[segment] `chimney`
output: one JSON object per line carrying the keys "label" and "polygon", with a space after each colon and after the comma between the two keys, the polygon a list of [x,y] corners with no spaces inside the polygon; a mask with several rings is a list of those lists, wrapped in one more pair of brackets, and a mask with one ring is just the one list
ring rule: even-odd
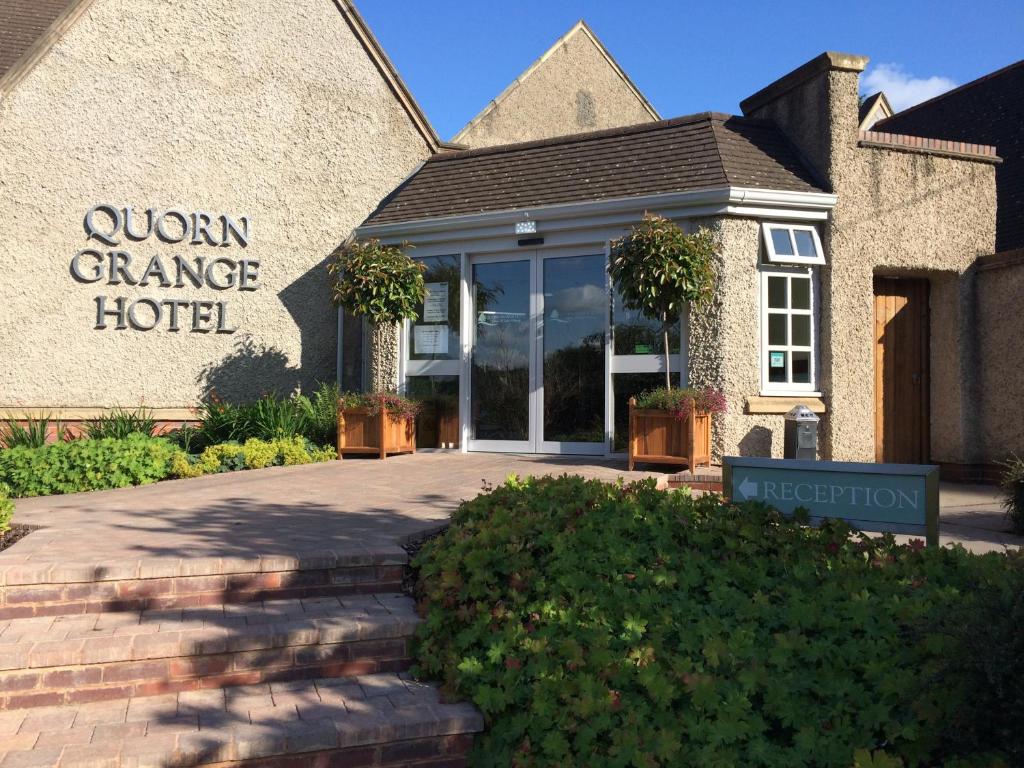
{"label": "chimney", "polygon": [[858,78],[868,62],[868,57],[834,52],[825,52],[767,86],[740,103],[744,116],[771,120],[781,129],[815,171],[829,191],[836,191],[837,172],[848,154],[856,150],[859,120]]}

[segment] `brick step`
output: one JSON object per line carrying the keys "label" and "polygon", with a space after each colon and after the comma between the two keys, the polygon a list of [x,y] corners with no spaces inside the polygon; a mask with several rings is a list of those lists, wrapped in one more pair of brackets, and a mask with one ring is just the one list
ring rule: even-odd
{"label": "brick step", "polygon": [[474,734],[483,728],[482,718],[470,704],[444,704],[433,687],[412,681],[406,674],[376,674],[344,680],[318,679],[175,693],[145,698],[127,698],[69,706],[0,711],[0,766],[20,766],[74,768],[154,768],[168,766],[246,766],[252,768],[305,768],[309,766],[406,766],[410,768],[452,768],[463,765]]}
{"label": "brick step", "polygon": [[113,564],[87,564],[15,563],[0,567],[0,620],[26,617],[202,606],[272,599],[392,592],[400,590],[408,555],[398,546],[384,546],[286,556],[277,555],[249,558],[153,558]]}
{"label": "brick step", "polygon": [[408,641],[418,622],[412,600],[404,595],[385,594],[272,601],[191,608],[18,619],[0,623],[0,709],[55,705],[278,680],[320,677],[337,677],[407,669],[409,662]]}

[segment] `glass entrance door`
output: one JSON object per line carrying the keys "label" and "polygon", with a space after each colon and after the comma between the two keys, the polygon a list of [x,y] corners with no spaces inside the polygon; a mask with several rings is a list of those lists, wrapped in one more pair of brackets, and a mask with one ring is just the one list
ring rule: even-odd
{"label": "glass entrance door", "polygon": [[605,366],[608,301],[604,255],[568,256],[531,253],[473,259],[469,277],[471,308],[469,443],[470,450],[589,454],[604,454],[606,442],[606,381]]}
{"label": "glass entrance door", "polygon": [[541,408],[539,450],[544,453],[605,454],[605,355],[609,304],[604,254],[576,256],[538,256],[540,334],[539,377]]}

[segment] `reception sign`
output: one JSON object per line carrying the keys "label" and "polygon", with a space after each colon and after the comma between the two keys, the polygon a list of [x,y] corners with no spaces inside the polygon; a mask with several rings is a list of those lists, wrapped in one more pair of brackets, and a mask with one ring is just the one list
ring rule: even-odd
{"label": "reception sign", "polygon": [[841,518],[860,530],[924,535],[930,545],[938,544],[939,468],[933,465],[910,465],[725,457],[723,461],[723,490],[734,501],[762,501],[789,515],[797,508],[805,508],[814,522],[829,518]]}

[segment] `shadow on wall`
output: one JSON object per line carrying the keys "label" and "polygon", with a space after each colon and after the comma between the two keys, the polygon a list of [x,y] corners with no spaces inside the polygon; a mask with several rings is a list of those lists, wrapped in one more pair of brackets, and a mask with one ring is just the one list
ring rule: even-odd
{"label": "shadow on wall", "polygon": [[738,447],[740,456],[749,457],[770,457],[772,454],[772,444],[773,434],[771,430],[763,426],[755,426],[739,441]]}
{"label": "shadow on wall", "polygon": [[257,341],[249,334],[236,342],[234,350],[220,361],[208,364],[199,374],[196,381],[202,388],[204,396],[214,390],[220,398],[230,402],[248,402],[258,399],[271,390],[283,394],[288,394],[299,388],[302,378],[299,369],[290,365],[288,356],[281,350]]}
{"label": "shadow on wall", "polygon": [[338,347],[337,331],[338,327],[337,312],[332,304],[327,264],[331,257],[325,257],[300,277],[277,294],[298,328],[301,350],[298,369],[299,383],[304,391],[313,389],[318,382],[333,381],[336,377],[336,359]]}
{"label": "shadow on wall", "polygon": [[325,258],[281,291],[278,296],[292,318],[298,331],[301,352],[297,366],[282,349],[267,344],[249,333],[237,340],[231,353],[219,361],[209,363],[195,379],[205,394],[214,389],[222,399],[232,402],[247,402],[255,400],[272,391],[285,396],[299,390],[312,391],[319,383],[335,380],[335,359],[337,347],[337,316],[331,302]]}

